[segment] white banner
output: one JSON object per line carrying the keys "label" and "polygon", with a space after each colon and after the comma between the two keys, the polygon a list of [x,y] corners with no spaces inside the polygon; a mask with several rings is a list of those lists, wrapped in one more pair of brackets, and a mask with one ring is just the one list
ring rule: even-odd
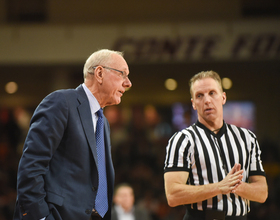
{"label": "white banner", "polygon": [[158,24],[134,25],[80,26],[41,26],[37,25],[31,26],[4,26],[0,27],[0,64],[11,64],[30,63],[34,64],[75,63],[83,63],[89,55],[97,49],[106,48],[124,51],[126,59],[131,63],[183,62],[204,61],[237,60],[275,60],[280,58],[280,21],[272,20],[265,21],[215,22],[210,23]]}

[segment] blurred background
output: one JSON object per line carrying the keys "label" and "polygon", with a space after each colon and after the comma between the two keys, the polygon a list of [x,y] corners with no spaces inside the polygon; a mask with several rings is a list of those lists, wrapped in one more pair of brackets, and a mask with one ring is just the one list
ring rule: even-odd
{"label": "blurred background", "polygon": [[196,113],[191,109],[188,82],[191,76],[201,71],[212,70],[218,72],[223,79],[223,86],[228,96],[224,114],[226,122],[245,127],[256,133],[263,153],[262,157],[267,176],[269,188],[269,199],[263,204],[251,203],[251,212],[248,219],[280,219],[280,128],[280,88],[280,0],[144,0],[140,1],[132,0],[39,0],[0,0],[0,220],[11,220],[16,196],[16,179],[17,167],[30,119],[36,107],[45,96],[54,90],[68,88],[75,88],[83,82],[83,65],[88,56],[94,51],[104,48],[124,51],[130,70],[130,76],[133,86],[123,97],[120,105],[105,108],[105,113],[111,125],[112,151],[116,174],[116,184],[126,182],[134,187],[136,200],[136,204],[147,209],[154,220],[182,220],[185,210],[184,206],[173,208],[168,207],[164,193],[163,172],[166,144],[172,134],[196,121]]}

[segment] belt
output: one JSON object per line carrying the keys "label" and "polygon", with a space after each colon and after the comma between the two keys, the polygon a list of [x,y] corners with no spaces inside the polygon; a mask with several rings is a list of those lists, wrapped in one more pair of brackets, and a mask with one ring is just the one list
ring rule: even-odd
{"label": "belt", "polygon": [[224,212],[223,211],[209,210],[203,211],[191,209],[188,209],[188,213],[189,217],[190,220],[192,219],[203,220],[215,220],[213,219],[220,220],[247,220],[247,215],[241,216],[226,216]]}

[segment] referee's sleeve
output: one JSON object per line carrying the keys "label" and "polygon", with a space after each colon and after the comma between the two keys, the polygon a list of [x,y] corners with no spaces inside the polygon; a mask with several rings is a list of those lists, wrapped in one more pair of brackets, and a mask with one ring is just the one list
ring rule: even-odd
{"label": "referee's sleeve", "polygon": [[249,131],[251,135],[252,140],[251,143],[251,158],[250,171],[249,176],[258,175],[260,175],[265,176],[265,172],[262,163],[261,156],[261,152],[260,147],[257,140],[256,135]]}
{"label": "referee's sleeve", "polygon": [[190,147],[190,143],[187,137],[184,133],[180,132],[177,132],[170,138],[166,147],[166,155],[164,168],[164,172],[177,171],[185,171],[189,172],[190,168],[191,161],[190,160],[190,150],[189,152]]}

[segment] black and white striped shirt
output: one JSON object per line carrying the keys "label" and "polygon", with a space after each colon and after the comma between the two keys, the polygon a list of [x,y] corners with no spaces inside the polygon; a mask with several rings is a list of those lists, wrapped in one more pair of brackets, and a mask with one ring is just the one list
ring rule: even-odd
{"label": "black and white striped shirt", "polygon": [[[258,175],[265,175],[260,156],[261,152],[255,134],[246,129],[224,123],[220,131],[216,134],[211,131],[198,121],[195,124],[174,134],[170,139],[166,148],[166,155],[164,172],[177,171],[185,171],[189,172],[188,184],[193,185],[202,185],[219,182],[224,179],[235,163],[240,163],[243,170],[243,181],[248,182],[249,176]],[[214,209],[225,211],[226,215],[231,216],[241,216],[247,214],[250,210],[250,201],[232,193],[226,195],[221,194],[209,199],[191,205],[191,208],[198,210]]]}

